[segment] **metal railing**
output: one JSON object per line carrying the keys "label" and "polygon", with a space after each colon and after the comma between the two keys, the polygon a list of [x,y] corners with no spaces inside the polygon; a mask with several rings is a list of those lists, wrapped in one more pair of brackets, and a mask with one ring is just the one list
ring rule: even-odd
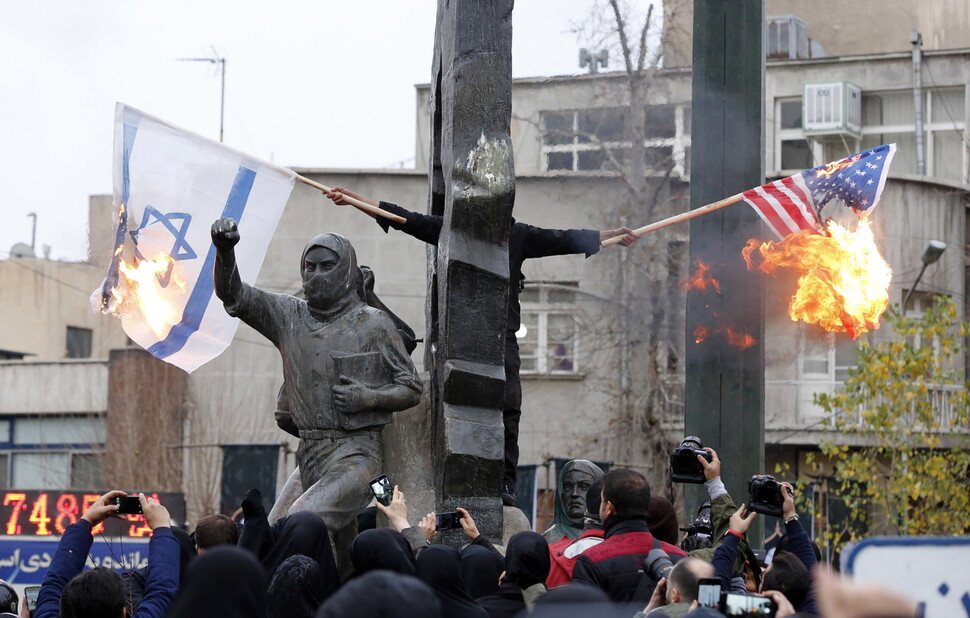
{"label": "metal railing", "polygon": [[[959,385],[953,385],[927,384],[927,396],[934,411],[934,415],[929,430],[935,432],[968,431],[970,427],[965,420],[966,412],[966,403],[953,395],[964,391]],[[886,397],[876,394],[857,409],[849,426],[859,426],[864,424],[863,412],[887,403]],[[915,410],[917,403],[923,402],[915,400],[911,403],[909,411],[903,413],[901,421],[915,428],[922,423]]]}

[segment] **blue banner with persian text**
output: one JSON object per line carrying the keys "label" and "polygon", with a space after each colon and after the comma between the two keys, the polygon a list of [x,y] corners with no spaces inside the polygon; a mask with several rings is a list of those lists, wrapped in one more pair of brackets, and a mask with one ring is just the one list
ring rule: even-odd
{"label": "blue banner with persian text", "polygon": [[[37,585],[41,584],[56,550],[60,538],[40,539],[35,540],[24,537],[0,536],[0,578],[12,584],[27,585]],[[114,538],[97,536],[94,541],[86,563],[87,568],[102,566],[122,572],[147,566],[148,558],[148,543],[150,539]]]}

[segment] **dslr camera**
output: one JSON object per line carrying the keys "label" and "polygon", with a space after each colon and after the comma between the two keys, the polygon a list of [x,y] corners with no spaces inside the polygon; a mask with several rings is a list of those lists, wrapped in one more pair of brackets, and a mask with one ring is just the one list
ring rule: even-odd
{"label": "dslr camera", "polygon": [[669,576],[669,573],[673,566],[672,562],[668,554],[662,549],[658,547],[650,551],[643,561],[643,571],[656,581]]}
{"label": "dslr camera", "polygon": [[[749,510],[769,516],[778,517],[783,516],[783,498],[780,490],[781,486],[772,475],[753,475],[748,484],[749,497],[748,506]],[[789,495],[793,495],[790,489],[786,488]]]}
{"label": "dslr camera", "polygon": [[688,536],[699,535],[704,535],[709,536],[712,534],[711,511],[711,504],[709,500],[703,503],[698,509],[698,514],[691,524],[686,527],[681,527],[680,530],[686,532]]}
{"label": "dslr camera", "polygon": [[708,462],[712,462],[712,456],[704,449],[700,438],[693,436],[688,436],[683,439],[681,443],[672,453],[670,457],[670,474],[672,482],[699,484],[705,483],[704,469],[696,457],[699,455],[705,458]]}

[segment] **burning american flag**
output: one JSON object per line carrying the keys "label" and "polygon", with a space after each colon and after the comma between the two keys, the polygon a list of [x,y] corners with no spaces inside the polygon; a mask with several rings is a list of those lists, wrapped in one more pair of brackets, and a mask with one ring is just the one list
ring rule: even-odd
{"label": "burning american flag", "polygon": [[[878,327],[880,318],[888,305],[888,291],[893,272],[879,253],[867,216],[880,198],[896,146],[888,144],[752,189],[741,194],[781,240],[777,242],[750,241],[742,252],[749,268],[771,274],[780,269],[790,269],[798,274],[797,288],[789,304],[789,315],[792,320],[815,324],[828,331],[848,333],[852,338]],[[857,215],[859,220],[854,230],[824,216],[821,211],[829,204],[848,207]]]}
{"label": "burning american flag", "polygon": [[838,201],[854,211],[863,219],[863,214],[875,206],[882,194],[890,163],[896,151],[895,143],[877,147],[854,155],[744,192],[743,199],[750,204],[779,239],[803,230],[821,230],[822,210],[829,202]]}

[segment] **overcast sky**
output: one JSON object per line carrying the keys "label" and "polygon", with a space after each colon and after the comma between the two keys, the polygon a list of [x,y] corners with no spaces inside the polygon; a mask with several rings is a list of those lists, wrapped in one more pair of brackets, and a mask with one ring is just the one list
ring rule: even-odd
{"label": "overcast sky", "polygon": [[[271,3],[248,0],[166,0],[0,0],[0,259],[4,259],[15,242],[31,243],[31,212],[37,213],[36,245],[39,256],[49,244],[52,259],[85,259],[88,195],[111,192],[114,102],[118,101],[217,140],[219,127],[219,78],[214,63],[176,61],[179,57],[226,57],[225,143],[288,167],[413,167],[415,134],[415,84],[429,82],[437,2],[433,0],[281,0]],[[593,0],[517,0],[514,11],[513,76],[577,74],[577,40],[569,26],[587,16]]]}

